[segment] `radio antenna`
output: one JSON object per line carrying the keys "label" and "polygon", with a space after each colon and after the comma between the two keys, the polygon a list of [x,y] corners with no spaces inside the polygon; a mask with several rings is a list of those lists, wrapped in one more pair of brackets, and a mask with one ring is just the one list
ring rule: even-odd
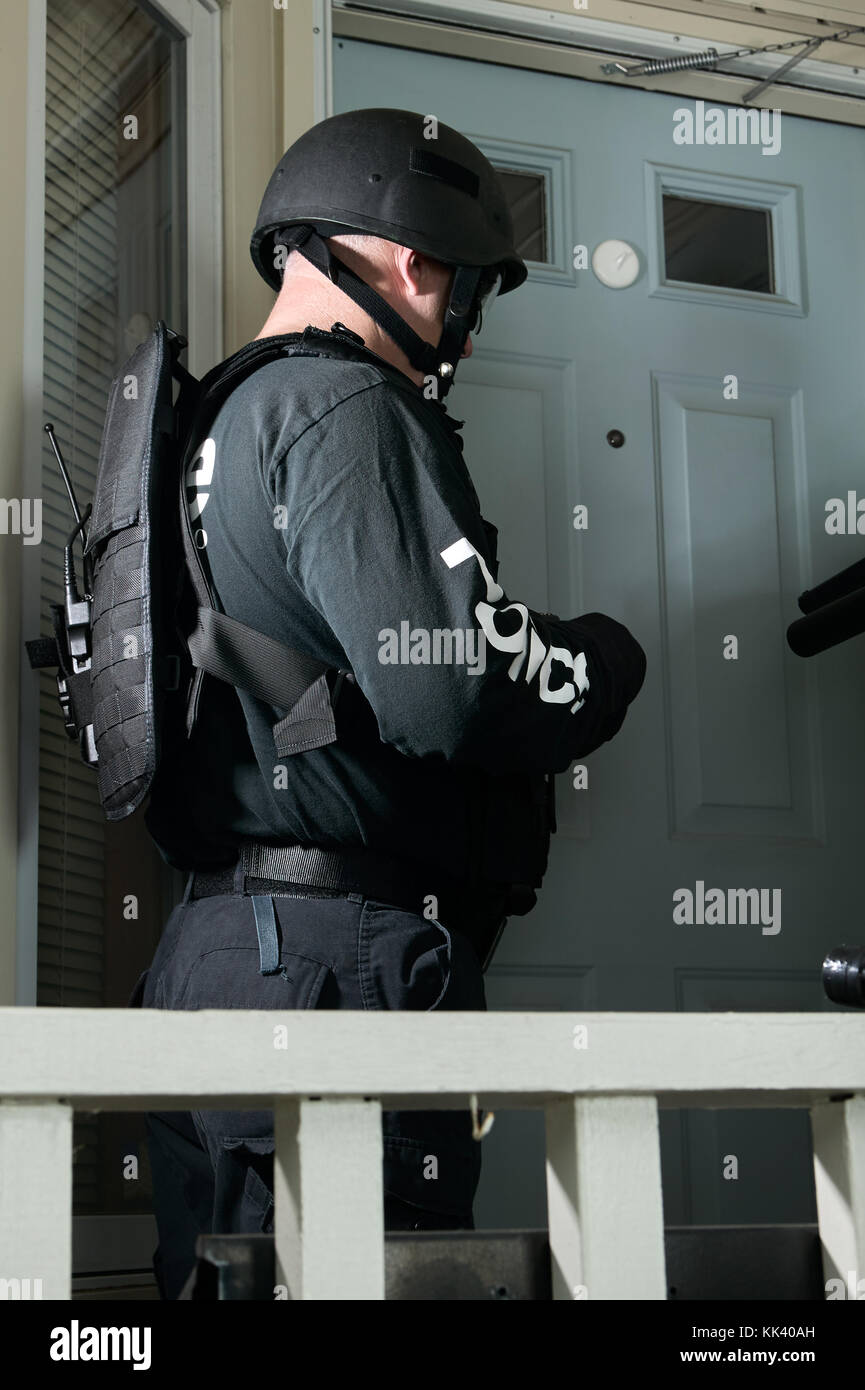
{"label": "radio antenna", "polygon": [[49,438],[54,453],[58,463],[69,498],[76,524],[80,527],[82,523],[82,516],[68,471],[67,467],[61,453],[56,437],[53,424],[46,422],[44,429]]}

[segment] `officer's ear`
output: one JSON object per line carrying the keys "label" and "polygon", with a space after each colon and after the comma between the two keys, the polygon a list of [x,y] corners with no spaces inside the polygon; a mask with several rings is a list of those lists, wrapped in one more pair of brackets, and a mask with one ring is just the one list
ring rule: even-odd
{"label": "officer's ear", "polygon": [[440,296],[449,291],[454,271],[440,262],[412,248],[397,246],[395,250],[395,272],[402,291],[409,298],[423,298]]}

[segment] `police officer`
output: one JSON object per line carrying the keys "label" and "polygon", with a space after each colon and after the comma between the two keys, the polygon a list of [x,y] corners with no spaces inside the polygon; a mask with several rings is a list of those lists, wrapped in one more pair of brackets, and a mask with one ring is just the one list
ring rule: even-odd
{"label": "police officer", "polygon": [[[495,528],[484,519],[444,397],[493,296],[515,290],[526,278],[500,179],[472,142],[428,117],[396,110],[361,110],[325,119],[286,152],[265,192],[251,246],[255,266],[279,296],[260,336],[292,350],[256,370],[229,395],[194,452],[187,474],[189,512],[215,595],[226,613],[327,664],[328,678],[298,714],[295,750],[277,759],[271,729],[287,713],[219,680],[204,679],[197,723],[183,754],[160,767],[146,821],[166,860],[189,873],[183,902],[171,914],[147,979],[143,1004],[163,1008],[485,1009],[483,973],[507,918],[530,910],[544,874],[553,819],[552,776],[614,736],[644,679],[645,655],[625,627],[598,612],[570,620],[535,612],[506,593],[498,574]],[[272,1111],[150,1115],[150,1147],[160,1245],[156,1265],[163,1297],[176,1297],[193,1264],[196,1234],[272,1230]],[[387,1229],[470,1229],[481,1156],[467,1112],[384,1113],[384,1198]]]}

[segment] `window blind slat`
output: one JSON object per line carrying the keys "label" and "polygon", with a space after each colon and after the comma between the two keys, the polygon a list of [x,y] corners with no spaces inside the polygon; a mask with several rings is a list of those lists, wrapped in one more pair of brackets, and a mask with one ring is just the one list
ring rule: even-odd
{"label": "window blind slat", "polygon": [[[171,224],[175,150],[164,142],[171,133],[171,75],[177,52],[152,14],[135,0],[47,0],[45,140],[44,419],[52,419],[82,507],[93,499],[109,384],[135,343],[128,342],[130,316],[159,317],[166,299],[162,241]],[[38,1004],[58,1006],[100,1006],[104,994],[106,897],[106,822],[98,799],[95,773],[81,762],[77,745],[65,736],[53,671],[44,671],[39,680],[39,872]],[[52,634],[50,608],[62,595],[63,552],[72,523],[65,489],[47,440],[43,453],[40,605],[42,633]],[[99,1199],[99,1126],[93,1117],[75,1117],[74,1209],[94,1210]],[[139,117],[139,140],[123,140],[123,118],[131,113]]]}

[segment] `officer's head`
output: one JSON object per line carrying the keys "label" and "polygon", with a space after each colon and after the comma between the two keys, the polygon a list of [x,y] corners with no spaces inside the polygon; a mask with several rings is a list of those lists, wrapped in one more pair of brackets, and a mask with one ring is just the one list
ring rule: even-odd
{"label": "officer's head", "polygon": [[383,108],[345,113],[317,124],[286,152],[268,184],[251,241],[251,253],[257,269],[273,288],[280,289],[284,275],[323,274],[377,323],[379,329],[395,342],[418,373],[436,375],[443,396],[490,294],[507,292],[523,282],[527,269],[513,246],[513,228],[501,181],[492,165],[473,143],[432,116]]}

